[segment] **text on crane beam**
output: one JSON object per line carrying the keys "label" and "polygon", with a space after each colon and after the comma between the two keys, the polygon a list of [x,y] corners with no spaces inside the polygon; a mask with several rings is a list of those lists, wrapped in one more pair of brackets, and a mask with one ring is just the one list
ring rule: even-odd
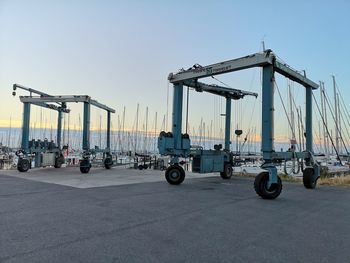
{"label": "text on crane beam", "polygon": [[231,65],[227,65],[229,66],[218,67],[220,68],[206,67],[196,68],[192,70],[192,72],[197,74],[206,73],[208,75],[217,74],[217,73],[229,71],[231,69]]}

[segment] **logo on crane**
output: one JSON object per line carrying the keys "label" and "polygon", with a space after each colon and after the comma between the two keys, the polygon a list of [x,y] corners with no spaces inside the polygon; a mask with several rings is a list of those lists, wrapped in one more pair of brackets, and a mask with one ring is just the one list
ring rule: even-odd
{"label": "logo on crane", "polygon": [[207,68],[206,69],[206,74],[211,75],[213,71],[212,68],[213,67],[209,67]]}

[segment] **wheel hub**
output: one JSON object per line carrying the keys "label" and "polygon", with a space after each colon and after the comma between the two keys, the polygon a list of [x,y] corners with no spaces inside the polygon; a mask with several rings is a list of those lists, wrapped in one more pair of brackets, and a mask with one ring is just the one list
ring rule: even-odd
{"label": "wheel hub", "polygon": [[170,177],[173,179],[177,179],[179,177],[179,173],[176,171],[174,171],[170,173]]}

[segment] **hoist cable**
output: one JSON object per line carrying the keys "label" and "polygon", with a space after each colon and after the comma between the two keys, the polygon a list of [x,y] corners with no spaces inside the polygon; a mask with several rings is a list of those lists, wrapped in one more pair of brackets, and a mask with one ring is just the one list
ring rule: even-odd
{"label": "hoist cable", "polygon": [[[239,105],[238,104],[238,102],[235,106],[235,115],[236,113],[235,119],[237,120],[237,124],[242,123],[243,115],[243,106],[241,102]],[[214,79],[220,83],[224,85],[229,88],[233,88],[231,86],[224,82],[213,76],[210,76]],[[252,118],[254,114],[256,103],[256,99],[254,102],[253,109],[249,123],[248,127],[249,127],[251,126]],[[249,89],[250,91],[253,84],[253,80],[255,79],[255,72],[254,70],[254,74],[250,84],[250,89]],[[250,127],[249,129],[245,137],[245,139],[246,139],[250,132]],[[244,142],[243,145],[241,146],[244,146]],[[238,129],[238,126],[237,127]]]}
{"label": "hoist cable", "polygon": [[[293,130],[291,122],[286,109],[284,103],[279,89],[276,81],[274,81],[274,83],[278,92],[283,108],[286,115],[286,117],[288,121],[290,128],[291,128],[293,137],[296,138],[295,133]],[[300,149],[299,150],[300,152]]]}
{"label": "hoist cable", "polygon": [[[348,139],[347,137],[348,141],[350,137],[348,128],[345,124],[346,135],[347,133]],[[340,117],[340,119],[345,123],[344,119],[343,114],[342,115],[340,111],[340,115],[339,113]]]}
{"label": "hoist cable", "polygon": [[[343,99],[343,96],[340,96],[340,98],[342,102],[344,108],[342,109],[345,109],[346,115],[348,117],[348,121],[350,119],[350,115],[345,103]],[[339,88],[337,84],[335,83],[336,84],[336,88],[339,94],[341,94]]]}
{"label": "hoist cable", "polygon": [[[331,114],[332,117],[335,122],[335,117],[333,111],[329,102],[327,94],[323,91],[323,92],[325,96],[324,96],[326,100],[326,102],[330,110]],[[344,148],[345,149],[347,153],[349,153],[346,146],[344,141],[342,135],[341,131],[339,130],[338,123],[336,123],[335,127],[338,132],[339,132],[340,138],[343,144]]]}
{"label": "hoist cable", "polygon": [[327,126],[325,122],[324,116],[322,116],[321,111],[318,104],[314,94],[312,92],[312,95],[314,99],[316,105],[319,113],[321,117],[324,127],[325,125],[326,131],[330,139],[332,145],[340,162],[341,166],[342,164],[342,163],[340,159],[340,157],[337,150],[335,146],[332,138],[329,131]]}

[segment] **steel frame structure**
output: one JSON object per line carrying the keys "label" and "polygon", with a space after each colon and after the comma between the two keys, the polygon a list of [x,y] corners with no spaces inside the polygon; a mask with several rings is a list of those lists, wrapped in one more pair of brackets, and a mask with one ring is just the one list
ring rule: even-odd
{"label": "steel frame structure", "polygon": [[[67,103],[79,102],[83,103],[83,139],[82,144],[83,152],[82,159],[80,162],[80,169],[82,173],[88,173],[91,167],[90,154],[98,152],[102,152],[104,156],[104,165],[108,170],[113,164],[111,154],[110,145],[111,113],[115,113],[114,109],[98,102],[87,95],[70,95],[54,96],[17,84],[13,84],[13,95],[16,95],[15,90],[18,88],[31,92],[29,96],[20,96],[20,101],[24,104],[22,131],[22,144],[21,146],[25,157],[28,157],[29,147],[29,135],[30,113],[30,108],[31,104],[58,111],[57,132],[57,145],[60,150],[61,148],[62,120],[62,112],[69,113],[70,111],[67,107]],[[107,112],[107,133],[106,135],[107,141],[105,149],[90,149],[90,112],[91,106],[94,106],[104,110]],[[32,96],[33,93],[38,96]]]}
{"label": "steel frame structure", "polygon": [[[256,93],[214,85],[207,84],[200,82],[196,79],[184,80],[180,85],[174,84],[173,113],[173,128],[172,133],[161,132],[158,141],[158,148],[161,155],[172,155],[171,165],[166,172],[166,179],[171,184],[179,184],[184,180],[185,174],[183,168],[179,166],[179,157],[192,157],[192,172],[204,173],[219,172],[223,179],[229,179],[232,175],[233,155],[230,150],[231,124],[231,101],[242,99],[246,96],[252,96],[257,97],[258,94]],[[191,149],[190,137],[186,134],[182,134],[182,114],[183,92],[183,86],[187,86],[193,88],[198,92],[206,92],[226,98],[225,125],[225,131],[224,148],[222,151],[222,144],[214,145],[214,150],[204,150],[200,148]]]}
{"label": "steel frame structure", "polygon": [[[266,172],[259,174],[256,178],[254,184],[257,194],[266,199],[275,199],[280,193],[282,188],[282,184],[278,176],[275,163],[279,160],[284,159],[291,159],[293,155],[304,159],[306,166],[303,172],[303,180],[305,188],[315,188],[320,172],[319,165],[313,160],[312,133],[312,90],[318,88],[317,84],[302,74],[278,60],[275,54],[270,49],[263,52],[206,66],[201,66],[197,65],[187,70],[182,70],[177,73],[169,73],[168,80],[174,85],[173,108],[172,122],[173,146],[170,142],[168,151],[162,151],[163,154],[167,154],[172,156],[172,164],[177,166],[179,157],[187,157],[190,150],[183,147],[184,141],[182,133],[182,108],[183,86],[195,86],[199,79],[256,67],[262,67],[262,150],[264,162],[262,167]],[[292,152],[276,152],[274,148],[274,90],[275,72],[276,72],[300,84],[305,87],[306,103],[306,151],[294,153]],[[229,127],[227,118],[230,114],[227,111],[230,107],[227,102],[225,135],[229,133]],[[227,149],[227,136],[225,139],[225,149]],[[174,173],[175,177],[181,173]],[[165,148],[160,144],[160,149]],[[223,87],[217,88],[221,91]],[[161,140],[162,136],[158,138]]]}

